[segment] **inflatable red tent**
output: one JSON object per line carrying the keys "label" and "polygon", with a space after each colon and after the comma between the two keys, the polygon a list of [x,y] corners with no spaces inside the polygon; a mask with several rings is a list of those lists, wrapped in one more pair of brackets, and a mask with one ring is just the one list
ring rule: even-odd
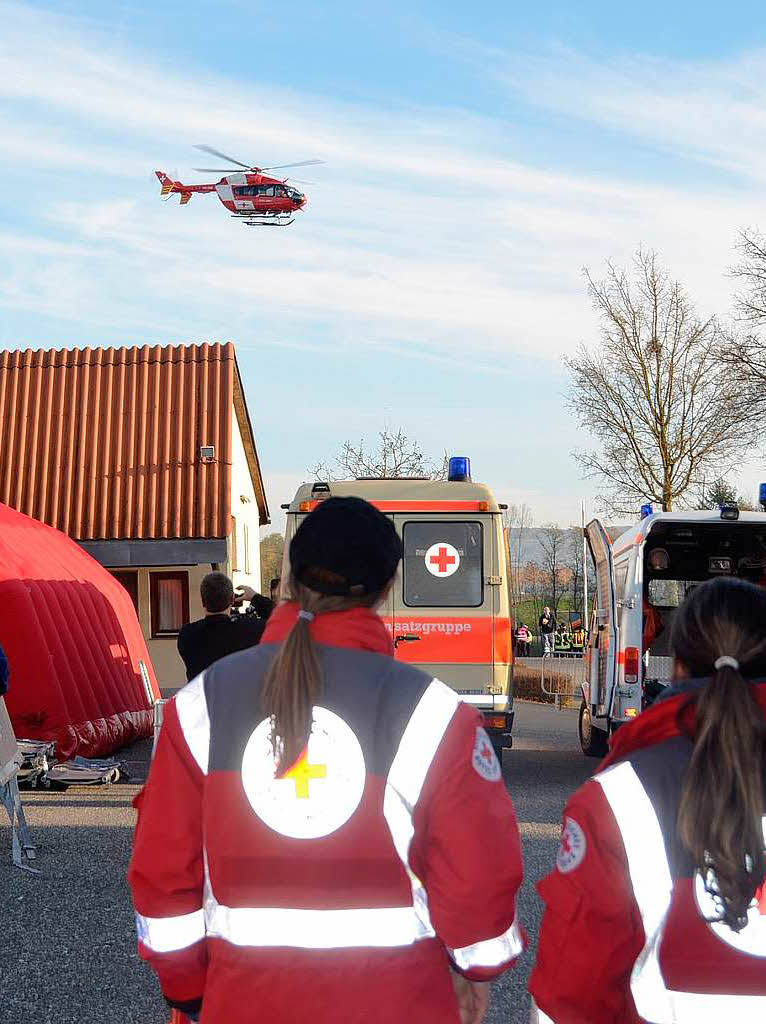
{"label": "inflatable red tent", "polygon": [[10,674],[6,703],[17,737],[56,741],[57,758],[104,755],[133,740],[151,735],[153,727],[152,701],[160,694],[131,597],[111,574],[62,533],[0,503],[0,643],[8,659]]}

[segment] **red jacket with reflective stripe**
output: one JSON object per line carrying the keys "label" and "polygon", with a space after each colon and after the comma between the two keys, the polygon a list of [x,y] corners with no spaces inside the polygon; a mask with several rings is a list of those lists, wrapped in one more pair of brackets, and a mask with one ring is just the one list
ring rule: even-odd
{"label": "red jacket with reflective stripe", "polygon": [[[635,1024],[648,1020],[655,1024],[704,1024],[708,1021],[766,1021],[766,919],[754,913],[754,925],[737,936],[724,926],[708,924],[695,871],[675,836],[682,777],[691,751],[694,722],[693,706],[687,693],[660,701],[616,734],[612,750],[595,778],[585,783],[566,804],[556,869],[536,886],[546,906],[529,990],[540,1011],[540,1024]],[[657,913],[654,949],[646,948],[653,913]],[[766,684],[755,691],[766,713]],[[761,897],[760,912],[766,913],[766,903]],[[641,1015],[635,1001],[646,1010]]]}
{"label": "red jacket with reflective stripe", "polygon": [[224,659],[195,680],[168,705],[149,779],[137,802],[139,816],[129,877],[137,914],[140,953],[157,972],[164,995],[175,1005],[202,999],[202,1021],[236,1021],[246,1005],[249,1020],[290,1021],[434,1024],[458,1020],[448,969],[450,961],[472,978],[490,978],[508,968],[523,947],[521,930],[515,922],[515,897],[522,875],[519,837],[512,806],[475,710],[455,699],[452,690],[414,670],[374,653],[320,648],[326,687],[314,723],[342,719],[357,738],[365,760],[359,802],[334,832],[297,839],[296,829],[323,830],[306,810],[336,776],[345,787],[346,760],[319,765],[312,732],[305,767],[276,782],[252,775],[250,750],[260,750],[255,734],[264,717],[258,702],[259,681],[275,650],[263,647]]}

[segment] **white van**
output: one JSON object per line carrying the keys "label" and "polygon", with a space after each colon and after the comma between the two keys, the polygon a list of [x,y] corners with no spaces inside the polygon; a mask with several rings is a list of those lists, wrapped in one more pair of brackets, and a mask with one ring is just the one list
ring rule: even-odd
{"label": "white van", "polygon": [[672,679],[673,663],[670,641],[673,619],[680,604],[696,585],[715,576],[732,575],[766,586],[766,513],[740,512],[736,506],[723,506],[720,510],[653,513],[648,505],[644,519],[612,542],[600,521],[594,519],[585,530],[596,570],[596,594],[586,652],[586,672],[579,718],[579,737],[584,754],[599,757],[606,753],[609,736],[623,723],[636,717]]}
{"label": "white van", "polygon": [[467,458],[451,459],[449,480],[406,479],[370,479],[302,484],[288,507],[282,579],[287,580],[289,544],[300,522],[322,499],[351,495],[365,499],[390,516],[403,542],[404,555],[391,594],[379,612],[393,636],[397,659],[413,664],[453,687],[463,699],[483,712],[484,724],[496,748],[510,747],[513,716],[511,630],[507,549],[502,528],[501,508],[485,485],[472,482]]}

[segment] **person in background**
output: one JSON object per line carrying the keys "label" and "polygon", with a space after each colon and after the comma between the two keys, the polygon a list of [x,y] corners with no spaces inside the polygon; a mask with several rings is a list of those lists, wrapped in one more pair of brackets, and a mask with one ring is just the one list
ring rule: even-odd
{"label": "person in background", "polygon": [[583,652],[585,645],[585,632],[581,625],[573,630],[571,644],[573,652],[580,654]]}
{"label": "person in background", "polygon": [[764,887],[766,868],[766,592],[737,578],[718,578],[701,584],[679,609],[671,632],[675,683],[650,708],[617,732],[599,774],[582,786],[567,803],[555,871],[537,886],[545,905],[536,964],[529,985],[534,1000],[532,1020],[552,1024],[640,1024],[700,1024],[703,1020],[758,1024],[766,1020],[766,894]]}
{"label": "person in background", "polygon": [[270,596],[266,597],[256,592],[252,587],[245,585],[238,586],[234,593],[234,607],[237,611],[244,602],[249,602],[249,606],[244,615],[253,615],[262,620],[267,621],[278,602],[281,581],[278,577],[270,580]]}
{"label": "person in background", "polygon": [[568,626],[565,622],[559,629],[556,641],[556,647],[562,651],[563,653],[568,655],[571,651],[572,647],[571,640],[571,635]]}
{"label": "person in background", "polygon": [[[237,603],[241,604],[245,597],[235,597],[232,581],[224,573],[215,571],[208,574],[201,581],[200,594],[205,616],[201,619],[184,624],[179,632],[177,643],[179,653],[184,663],[188,680],[192,679],[218,660],[232,653],[256,645],[260,640],[266,625],[265,620],[253,615],[231,616],[232,609]],[[248,591],[252,588],[240,588]]]}
{"label": "person in background", "polygon": [[642,609],[642,648],[647,654],[654,643],[664,631],[664,623],[660,611],[651,604],[646,596],[644,595]]}
{"label": "person in background", "polygon": [[529,629],[523,621],[517,627],[515,632],[516,648],[516,654],[520,657],[525,657],[529,655],[530,635]]}
{"label": "person in background", "polygon": [[136,912],[140,955],[152,965],[169,1004],[209,1024],[232,1021],[295,1024],[480,1024],[488,1007],[489,981],[509,968],[525,947],[515,899],[522,879],[520,839],[511,801],[479,713],[442,682],[395,659],[392,638],[376,609],[390,591],[403,548],[389,517],[358,497],[326,499],[302,521],[290,544],[289,600],[273,610],[261,645],[212,665],[168,703],[147,784],[137,800],[138,820],[129,877]]}
{"label": "person in background", "polygon": [[555,652],[555,648],[556,618],[549,606],[545,606],[538,622],[543,641],[543,656],[552,656]]}

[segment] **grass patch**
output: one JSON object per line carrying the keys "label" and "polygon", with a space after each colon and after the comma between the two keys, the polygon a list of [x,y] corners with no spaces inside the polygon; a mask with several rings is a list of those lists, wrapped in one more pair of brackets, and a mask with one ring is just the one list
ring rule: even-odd
{"label": "grass patch", "polygon": [[[539,668],[535,669],[529,668],[517,662],[514,667],[514,697],[549,704],[555,703],[555,695],[543,692],[541,685],[541,674]],[[569,675],[562,673],[555,673],[546,677],[547,686],[552,690],[558,691],[562,696],[564,706],[574,707],[578,705],[580,700],[579,690],[573,697],[571,693],[572,681]]]}
{"label": "grass patch", "polygon": [[514,697],[545,703],[554,703],[554,697],[543,692],[541,686],[541,675],[539,669],[535,670],[522,666],[517,663],[514,667]]}

